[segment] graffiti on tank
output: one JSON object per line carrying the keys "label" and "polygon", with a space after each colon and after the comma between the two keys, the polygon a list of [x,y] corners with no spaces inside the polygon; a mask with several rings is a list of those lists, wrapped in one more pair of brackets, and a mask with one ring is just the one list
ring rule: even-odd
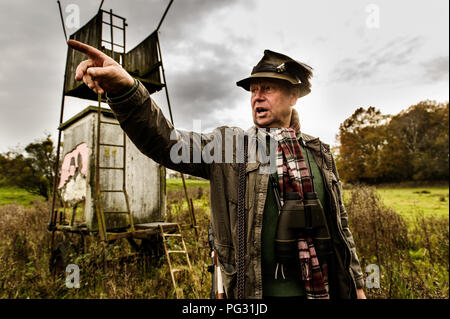
{"label": "graffiti on tank", "polygon": [[85,177],[87,176],[88,167],[88,163],[89,149],[86,143],[82,143],[77,146],[73,151],[66,154],[62,163],[61,169],[61,173],[60,182],[58,186],[58,190],[64,187],[70,179],[72,177],[76,178],[75,174],[76,175],[81,175]]}

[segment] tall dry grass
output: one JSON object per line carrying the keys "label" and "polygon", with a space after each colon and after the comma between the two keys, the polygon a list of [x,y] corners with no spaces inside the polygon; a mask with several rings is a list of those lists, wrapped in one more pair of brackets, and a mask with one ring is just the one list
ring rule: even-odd
{"label": "tall dry grass", "polygon": [[48,218],[48,205],[40,200],[33,203],[33,207],[27,208],[15,204],[2,206],[0,208],[0,298],[44,297],[53,295],[54,287],[48,275],[48,262],[49,250],[48,243],[50,238],[46,228],[46,222]]}
{"label": "tall dry grass", "polygon": [[[64,251],[64,265],[54,276],[48,267],[52,256],[50,246],[50,233],[46,230],[50,208],[47,203],[38,201],[28,208],[17,205],[0,206],[0,298],[175,298],[176,294],[171,281],[168,265],[161,251],[161,242],[157,237],[147,244],[136,241],[142,247],[137,251],[125,240],[107,245],[104,259],[102,243],[94,237],[87,237],[84,244],[77,235],[57,235],[55,241]],[[415,222],[410,226],[399,214],[385,206],[372,188],[358,187],[353,189],[346,203],[350,224],[363,270],[371,263],[380,266],[380,289],[365,289],[369,298],[449,298],[448,262],[449,258],[448,219],[437,219],[417,212]],[[209,189],[205,187],[189,187],[189,195],[193,200],[198,228],[198,240],[193,229],[185,227],[183,231],[193,268],[191,272],[178,272],[177,281],[185,298],[209,298],[212,278],[206,270],[211,261],[208,242],[209,210]],[[189,225],[191,221],[183,190],[168,190],[168,206],[167,221]],[[80,267],[80,289],[68,289],[65,284],[64,266],[68,263],[74,263]],[[174,266],[186,265],[186,261],[181,258],[174,261]],[[182,248],[175,241],[172,248]]]}
{"label": "tall dry grass", "polygon": [[[107,246],[104,255],[102,242],[92,236],[86,236],[84,244],[79,235],[55,234],[55,247],[62,251],[63,259],[57,272],[51,272],[49,265],[52,255],[50,246],[51,235],[47,230],[48,215],[50,210],[49,204],[38,201],[28,208],[14,204],[0,207],[0,298],[177,298],[171,279],[169,268],[162,250],[161,238],[153,238],[154,242],[146,246],[139,240],[135,241],[141,246],[138,252],[125,240],[117,241]],[[178,285],[182,288],[184,298],[208,298],[211,285],[210,275],[205,269],[210,262],[207,236],[209,209],[208,190],[190,189],[190,195],[194,199],[194,206],[198,228],[199,240],[197,241],[194,230],[183,226],[183,233],[193,268],[191,272],[176,273]],[[191,223],[186,204],[182,199],[183,193],[168,191],[168,212],[167,221],[180,223],[186,225]],[[65,282],[65,266],[70,263],[78,265],[80,269],[80,288],[67,289]],[[185,259],[175,256],[172,260],[174,267],[187,265]],[[180,243],[173,243],[172,249],[181,249]]]}

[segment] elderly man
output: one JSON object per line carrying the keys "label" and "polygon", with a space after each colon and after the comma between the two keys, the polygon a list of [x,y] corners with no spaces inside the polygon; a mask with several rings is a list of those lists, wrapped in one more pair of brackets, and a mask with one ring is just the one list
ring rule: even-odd
{"label": "elderly man", "polygon": [[[297,298],[365,298],[363,287],[363,276],[356,253],[354,241],[348,226],[347,214],[342,203],[342,188],[329,147],[317,138],[301,133],[298,115],[293,107],[299,98],[310,92],[311,68],[284,55],[266,49],[262,59],[253,69],[251,76],[236,83],[251,93],[251,108],[255,126],[246,131],[236,128],[221,127],[215,130],[216,134],[182,133],[174,128],[151,98],[142,84],[133,78],[115,61],[98,50],[70,39],[69,46],[87,55],[89,59],[80,63],[76,71],[76,80],[82,80],[92,90],[100,94],[106,93],[109,104],[127,135],[143,153],[167,167],[185,173],[209,179],[211,187],[211,225],[226,298],[292,297]],[[214,149],[214,159],[180,160],[176,155],[184,146],[190,151],[187,158],[198,150],[202,155],[209,142],[218,135],[225,150]],[[250,161],[252,151],[239,152],[238,141],[244,135],[244,150],[260,148],[265,150],[270,141],[277,141],[275,151],[269,152],[272,165],[276,156],[276,169],[267,169],[267,164],[257,155]],[[232,161],[223,161],[230,144],[233,151]]]}

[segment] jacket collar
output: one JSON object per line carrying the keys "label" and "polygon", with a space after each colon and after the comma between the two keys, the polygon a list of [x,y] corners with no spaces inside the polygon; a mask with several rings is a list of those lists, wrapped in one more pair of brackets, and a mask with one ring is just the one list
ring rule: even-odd
{"label": "jacket collar", "polygon": [[[324,152],[326,153],[330,151],[330,147],[328,144],[324,143],[317,137],[312,136],[304,133],[300,131],[300,142],[303,141],[306,146],[318,152]],[[257,126],[253,125],[245,131],[248,136],[249,134],[250,140],[253,140],[256,133],[261,134],[260,130],[256,130]],[[291,127],[297,123],[300,126],[298,113],[296,109],[292,109],[292,113],[290,125]]]}

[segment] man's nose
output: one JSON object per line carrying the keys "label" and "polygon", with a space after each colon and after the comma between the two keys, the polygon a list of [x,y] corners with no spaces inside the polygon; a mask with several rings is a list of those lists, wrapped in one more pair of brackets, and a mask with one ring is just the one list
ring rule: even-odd
{"label": "man's nose", "polygon": [[258,89],[254,91],[253,97],[256,101],[257,100],[263,99],[264,95],[263,90],[259,89]]}

